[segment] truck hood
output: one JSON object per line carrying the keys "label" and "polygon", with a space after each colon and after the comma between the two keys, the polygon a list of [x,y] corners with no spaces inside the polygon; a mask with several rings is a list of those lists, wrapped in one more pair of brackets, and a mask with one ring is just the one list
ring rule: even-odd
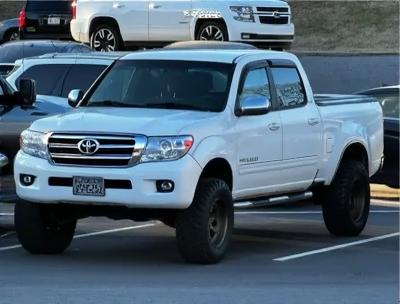
{"label": "truck hood", "polygon": [[182,129],[186,131],[191,131],[190,127],[200,123],[204,126],[210,125],[207,120],[214,121],[221,113],[180,110],[158,109],[142,109],[136,108],[132,109],[122,108],[108,108],[104,107],[88,108],[86,107],[73,110],[67,113],[49,117],[35,121],[31,126],[30,129],[41,132],[92,132],[129,133],[142,134],[148,136],[171,135],[179,135]]}

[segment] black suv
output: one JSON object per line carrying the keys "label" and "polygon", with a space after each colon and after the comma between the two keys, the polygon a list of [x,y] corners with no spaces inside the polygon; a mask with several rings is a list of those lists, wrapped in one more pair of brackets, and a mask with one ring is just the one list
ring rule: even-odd
{"label": "black suv", "polygon": [[70,32],[70,22],[72,18],[72,0],[47,0],[43,1],[39,0],[28,0],[20,12],[19,21],[19,25],[20,39],[72,39]]}

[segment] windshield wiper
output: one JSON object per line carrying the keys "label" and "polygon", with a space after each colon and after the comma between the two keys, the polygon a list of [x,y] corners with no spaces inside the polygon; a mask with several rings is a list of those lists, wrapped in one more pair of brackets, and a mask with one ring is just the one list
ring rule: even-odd
{"label": "windshield wiper", "polygon": [[118,107],[141,107],[141,105],[131,104],[126,103],[117,101],[108,100],[104,100],[102,101],[90,102],[85,106],[97,106],[102,107],[100,106]]}

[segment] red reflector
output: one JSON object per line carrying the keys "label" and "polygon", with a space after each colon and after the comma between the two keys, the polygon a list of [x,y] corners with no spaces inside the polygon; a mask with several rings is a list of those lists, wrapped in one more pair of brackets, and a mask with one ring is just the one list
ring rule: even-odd
{"label": "red reflector", "polygon": [[71,5],[72,9],[72,19],[76,19],[77,7],[77,2],[75,1],[73,1]]}

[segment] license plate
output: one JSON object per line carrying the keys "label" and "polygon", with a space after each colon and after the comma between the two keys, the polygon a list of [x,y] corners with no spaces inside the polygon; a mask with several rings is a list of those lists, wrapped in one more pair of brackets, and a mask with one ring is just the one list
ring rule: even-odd
{"label": "license plate", "polygon": [[48,25],[60,25],[60,18],[58,17],[49,17],[47,20]]}
{"label": "license plate", "polygon": [[100,177],[82,177],[77,176],[73,177],[73,195],[88,196],[105,196],[105,194],[104,179]]}

